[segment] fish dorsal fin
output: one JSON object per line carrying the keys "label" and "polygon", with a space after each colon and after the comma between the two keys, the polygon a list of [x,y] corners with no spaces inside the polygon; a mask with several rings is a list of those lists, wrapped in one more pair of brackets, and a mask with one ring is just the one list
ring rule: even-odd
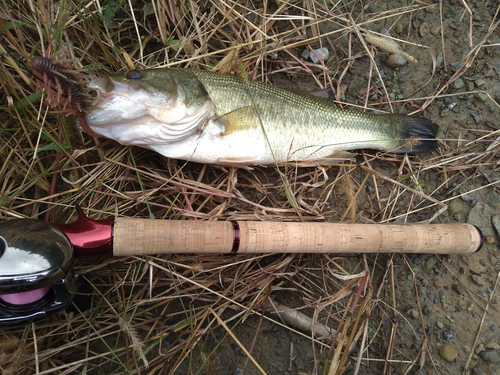
{"label": "fish dorsal fin", "polygon": [[261,126],[259,117],[254,107],[250,106],[245,106],[227,113],[213,120],[213,122],[224,128],[224,132],[220,135],[225,136],[234,133],[238,131],[243,131],[256,128]]}
{"label": "fish dorsal fin", "polygon": [[318,98],[326,101],[331,100],[333,100],[335,97],[333,90],[329,88],[325,89],[319,90],[303,90],[297,91],[300,93]]}

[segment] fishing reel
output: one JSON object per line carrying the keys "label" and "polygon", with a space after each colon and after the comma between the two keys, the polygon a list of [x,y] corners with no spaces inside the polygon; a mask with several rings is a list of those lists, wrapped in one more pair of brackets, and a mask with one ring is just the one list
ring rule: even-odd
{"label": "fishing reel", "polygon": [[73,261],[75,256],[87,256],[106,255],[111,243],[112,220],[101,220],[97,221],[86,218],[78,206],[78,220],[71,224],[54,225],[40,220],[28,219],[14,219],[0,222],[0,326],[23,324],[46,317],[68,307],[77,297],[79,310],[85,309],[91,297],[79,296],[79,292],[90,291],[90,287],[82,277],[74,276]]}
{"label": "fishing reel", "polygon": [[0,223],[0,325],[10,325],[22,323],[46,317],[70,304],[78,288],[73,271],[73,250],[71,242],[63,232],[54,226],[40,220],[20,219],[14,219]]}

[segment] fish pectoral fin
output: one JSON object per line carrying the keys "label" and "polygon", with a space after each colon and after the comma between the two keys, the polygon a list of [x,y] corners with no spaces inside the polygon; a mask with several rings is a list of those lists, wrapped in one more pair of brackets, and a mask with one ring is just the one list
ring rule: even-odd
{"label": "fish pectoral fin", "polygon": [[213,120],[213,122],[224,128],[224,130],[220,136],[225,136],[239,131],[243,131],[255,128],[260,127],[260,122],[259,117],[255,109],[251,106],[245,106],[232,111],[227,113]]}

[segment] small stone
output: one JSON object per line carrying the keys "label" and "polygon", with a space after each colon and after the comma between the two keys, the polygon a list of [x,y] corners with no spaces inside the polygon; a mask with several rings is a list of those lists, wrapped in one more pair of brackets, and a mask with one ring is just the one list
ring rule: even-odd
{"label": "small stone", "polygon": [[464,85],[464,81],[460,78],[459,78],[455,80],[452,84],[455,89],[459,89],[463,87]]}
{"label": "small stone", "polygon": [[460,37],[461,33],[461,32],[460,30],[456,30],[453,32],[453,36],[457,38]]}
{"label": "small stone", "polygon": [[472,117],[473,115],[474,120],[476,123],[477,124],[481,124],[483,121],[482,115],[479,112],[475,111],[473,112],[471,112]]}
{"label": "small stone", "polygon": [[440,321],[438,321],[437,323],[436,321],[436,325],[439,329],[443,329],[444,328],[444,324]]}
{"label": "small stone", "polygon": [[496,242],[496,240],[494,236],[484,236],[484,242],[487,244],[495,244]]}
{"label": "small stone", "polygon": [[480,259],[479,260],[479,264],[484,267],[488,266],[487,265],[487,263],[486,259],[482,258]]}
{"label": "small stone", "polygon": [[487,94],[483,92],[480,92],[475,94],[475,97],[482,102],[486,102],[487,98],[488,100],[488,96]]}
{"label": "small stone", "polygon": [[436,57],[436,67],[439,67],[443,65],[444,60],[444,56],[442,52],[441,51],[439,52],[438,53]]}
{"label": "small stone", "polygon": [[455,220],[460,221],[464,209],[462,201],[461,201],[457,199],[452,199],[448,204],[448,210],[450,217],[451,217]]}
{"label": "small stone", "polygon": [[483,343],[481,343],[483,342],[479,343],[475,350],[475,354],[479,355],[480,352],[486,349],[485,348],[485,347]]}
{"label": "small stone", "polygon": [[471,301],[467,303],[466,308],[467,311],[472,311],[474,308],[474,303]]}
{"label": "small stone", "polygon": [[479,353],[479,355],[485,362],[492,363],[496,363],[500,362],[500,358],[499,351],[494,349],[485,349]]}
{"label": "small stone", "polygon": [[407,64],[408,61],[403,57],[402,56],[397,54],[393,54],[388,57],[386,63],[389,66],[393,68],[399,67],[404,65]]}
{"label": "small stone", "polygon": [[500,237],[500,214],[497,214],[492,216],[491,221],[496,234],[498,237],[499,239]]}
{"label": "small stone", "polygon": [[484,284],[482,280],[481,276],[474,274],[472,275],[471,276],[472,280],[478,285],[480,286],[484,286]]}
{"label": "small stone", "polygon": [[455,22],[451,22],[449,25],[449,27],[454,30],[458,29],[457,28],[457,24],[456,26]]}
{"label": "small stone", "polygon": [[450,345],[443,345],[439,350],[440,355],[447,361],[449,362],[453,362],[458,355],[458,352],[456,348]]}
{"label": "small stone", "polygon": [[474,13],[473,20],[476,22],[482,22],[482,19],[480,15],[476,13]]}
{"label": "small stone", "polygon": [[426,269],[430,271],[431,270],[433,269],[436,263],[436,258],[435,256],[431,256],[426,260],[425,265]]}
{"label": "small stone", "polygon": [[491,331],[496,331],[497,328],[496,325],[493,324],[489,327]]}
{"label": "small stone", "polygon": [[499,53],[498,48],[491,46],[493,47],[486,47],[486,51],[487,53],[490,57],[494,57],[498,56],[500,52]]}
{"label": "small stone", "polygon": [[419,27],[419,34],[421,37],[425,37],[430,33],[430,29],[428,24],[427,22],[423,22]]}
{"label": "small stone", "polygon": [[496,73],[494,69],[488,69],[488,70],[485,75],[485,77],[492,78],[496,76]]}
{"label": "small stone", "polygon": [[433,310],[431,309],[433,308],[427,305],[425,305],[422,310],[425,315],[431,315]]}
{"label": "small stone", "polygon": [[435,25],[430,28],[430,33],[434,35],[434,36],[438,36],[440,33],[441,27],[439,25]]}
{"label": "small stone", "polygon": [[444,109],[443,109],[440,114],[441,117],[445,117],[451,114],[449,113],[451,112],[449,108],[448,107]]}
{"label": "small stone", "polygon": [[485,83],[484,79],[480,79],[482,78],[475,80],[474,82],[477,86],[478,87],[480,88],[485,85],[486,81]]}
{"label": "small stone", "polygon": [[447,341],[452,339],[454,337],[453,333],[449,330],[444,330],[442,334],[443,339]]}
{"label": "small stone", "polygon": [[[500,210],[500,194],[499,194],[492,190],[490,190],[490,191],[486,193],[486,197],[485,197],[488,204],[490,204],[493,208],[497,210],[497,211]],[[491,173],[484,173],[487,174],[491,174],[491,178],[495,178],[497,175],[491,172],[495,172],[494,171],[490,169],[490,172]],[[486,169],[482,169],[483,173],[488,171]]]}
{"label": "small stone", "polygon": [[484,349],[490,349],[499,350],[500,348],[500,344],[499,342],[495,340],[491,340],[484,345]]}
{"label": "small stone", "polygon": [[474,90],[474,83],[471,81],[465,81],[465,86],[467,91],[470,91]]}
{"label": "small stone", "polygon": [[395,32],[398,34],[402,34],[403,32],[403,25],[399,23],[397,25],[396,23]]}
{"label": "small stone", "polygon": [[323,61],[328,59],[329,55],[329,50],[326,48],[320,48],[309,52],[309,58],[313,63],[317,64],[321,60]]}
{"label": "small stone", "polygon": [[309,52],[311,52],[307,49],[304,49],[302,52],[301,56],[303,59],[307,59],[309,56]]}
{"label": "small stone", "polygon": [[399,82],[402,83],[407,81],[407,77],[403,75],[405,75],[409,73],[411,68],[407,65],[405,65],[399,68]]}
{"label": "small stone", "polygon": [[481,367],[473,367],[472,370],[471,375],[487,375]]}
{"label": "small stone", "polygon": [[417,310],[414,308],[413,307],[410,311],[410,316],[414,319],[418,319],[419,317],[419,315],[418,310]]}
{"label": "small stone", "polygon": [[473,202],[475,198],[471,195],[467,194],[463,194],[461,197],[462,200],[469,203]]}
{"label": "small stone", "polygon": [[461,68],[463,68],[461,67],[465,64],[463,62],[457,61],[455,62],[451,62],[449,65],[450,69],[454,70],[452,71],[456,71]]}

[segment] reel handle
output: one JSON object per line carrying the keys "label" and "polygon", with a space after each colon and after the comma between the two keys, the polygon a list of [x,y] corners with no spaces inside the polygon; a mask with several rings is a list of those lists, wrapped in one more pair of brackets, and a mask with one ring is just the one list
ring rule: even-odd
{"label": "reel handle", "polygon": [[461,254],[474,253],[482,247],[483,235],[477,227],[469,224],[356,224],[316,222],[308,223],[298,222],[220,221],[155,220],[117,217],[114,222],[113,231],[113,256],[179,253],[410,253]]}

